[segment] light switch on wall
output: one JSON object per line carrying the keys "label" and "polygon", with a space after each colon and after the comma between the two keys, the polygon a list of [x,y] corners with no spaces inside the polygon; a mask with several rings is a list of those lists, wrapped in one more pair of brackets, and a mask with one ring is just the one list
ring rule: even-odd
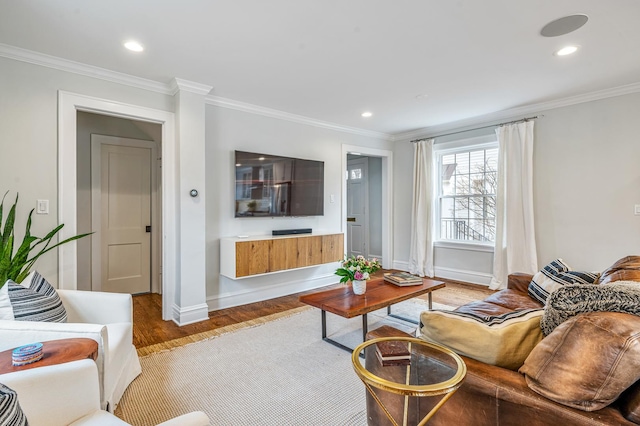
{"label": "light switch on wall", "polygon": [[36,211],[37,214],[48,214],[49,212],[49,200],[37,200],[37,204]]}
{"label": "light switch on wall", "polygon": [[634,208],[634,214],[636,215],[640,215],[640,204],[636,204]]}
{"label": "light switch on wall", "polygon": [[335,196],[336,195],[332,194],[330,196],[330,203],[335,203]]}

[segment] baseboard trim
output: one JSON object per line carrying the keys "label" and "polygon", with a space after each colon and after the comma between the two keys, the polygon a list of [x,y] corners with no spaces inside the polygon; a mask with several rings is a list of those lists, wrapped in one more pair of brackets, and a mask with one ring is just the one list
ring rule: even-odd
{"label": "baseboard trim", "polygon": [[172,308],[173,314],[173,320],[178,326],[182,326],[206,320],[208,320],[208,305],[204,303],[202,304],[185,307],[180,307],[174,304]]}
{"label": "baseboard trim", "polygon": [[492,278],[491,274],[484,273],[480,272],[441,267],[435,267],[434,270],[436,276],[442,278],[476,284],[485,286],[489,286]]}
{"label": "baseboard trim", "polygon": [[[435,266],[434,271],[436,277],[448,279],[487,286],[489,286],[492,278],[491,274],[480,272]],[[393,268],[404,271],[409,271],[409,262],[399,261],[393,261]]]}
{"label": "baseboard trim", "polygon": [[393,269],[395,269],[403,271],[408,271],[409,269],[409,264],[408,262],[398,261],[393,261],[392,265]]}
{"label": "baseboard trim", "polygon": [[302,280],[294,280],[262,288],[254,288],[251,290],[240,293],[226,294],[215,297],[211,297],[207,298],[208,311],[213,311],[238,306],[270,299],[272,298],[284,296],[303,291],[311,290],[338,282],[338,278],[333,274],[328,274]]}

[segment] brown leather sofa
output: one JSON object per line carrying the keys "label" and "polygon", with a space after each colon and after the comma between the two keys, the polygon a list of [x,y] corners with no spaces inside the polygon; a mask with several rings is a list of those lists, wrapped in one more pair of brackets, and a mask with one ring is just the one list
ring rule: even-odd
{"label": "brown leather sofa", "polygon": [[[640,424],[640,380],[631,386],[613,403],[598,411],[584,411],[558,403],[544,397],[530,389],[522,373],[487,364],[467,357],[463,357],[467,367],[467,375],[461,387],[439,410],[430,421],[428,425],[467,425],[482,426],[505,425],[627,425]],[[538,302],[529,297],[527,290],[532,276],[525,274],[509,275],[508,288],[495,293],[484,300],[471,303],[456,309],[463,312],[481,312],[494,315],[525,308],[542,307]],[[601,275],[601,284],[621,280],[640,281],[640,256],[629,256],[618,261]],[[416,424],[441,398],[412,398],[409,407],[409,424]],[[384,426],[392,424],[371,396],[367,395],[368,425]],[[616,315],[614,323],[640,331],[640,317],[628,314],[602,312],[597,315]],[[398,413],[404,401],[396,395],[381,395],[391,412]],[[382,368],[374,357],[367,357],[367,367],[375,372]],[[606,341],[594,346],[606,353]],[[585,351],[579,357],[588,357],[592,355]],[[575,365],[580,365],[581,359],[574,359]],[[370,337],[377,337],[374,329]],[[396,330],[400,335],[407,335]]]}

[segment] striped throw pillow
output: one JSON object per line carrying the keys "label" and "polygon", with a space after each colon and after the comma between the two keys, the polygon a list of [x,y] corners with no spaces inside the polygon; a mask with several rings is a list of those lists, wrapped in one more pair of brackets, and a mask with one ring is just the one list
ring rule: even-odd
{"label": "striped throw pillow", "polygon": [[11,281],[7,282],[9,296],[13,310],[14,320],[23,321],[66,322],[67,322],[67,313],[55,289],[38,272],[32,272],[25,280],[23,285],[17,284]]}
{"label": "striped throw pillow", "polygon": [[598,273],[578,271],[572,271],[570,267],[561,259],[556,259],[545,266],[542,270],[535,274],[528,288],[528,292],[531,297],[543,304],[546,304],[548,298],[551,293],[565,285],[576,284],[597,284],[600,274]]}
{"label": "striped throw pillow", "polygon": [[27,420],[19,404],[18,400],[17,393],[3,384],[0,384],[0,425],[21,426],[27,426],[28,424]]}

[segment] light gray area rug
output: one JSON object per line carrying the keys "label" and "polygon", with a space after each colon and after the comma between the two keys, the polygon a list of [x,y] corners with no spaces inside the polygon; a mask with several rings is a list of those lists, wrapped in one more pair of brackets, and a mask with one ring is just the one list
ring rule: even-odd
{"label": "light gray area rug", "polygon": [[[213,425],[366,425],[365,387],[354,373],[349,353],[323,341],[321,337],[321,314],[319,309],[308,308],[283,318],[199,342],[142,357],[142,374],[130,385],[116,410],[116,414],[133,425],[154,425],[178,415],[197,410],[206,412]],[[346,319],[327,313],[328,336],[352,348],[361,342],[361,317]],[[369,314],[369,331],[386,323],[413,334],[417,326],[386,316],[386,309]],[[419,313],[427,308],[426,301],[414,299],[393,306],[393,313],[418,319]],[[448,308],[434,303],[434,308]]]}

